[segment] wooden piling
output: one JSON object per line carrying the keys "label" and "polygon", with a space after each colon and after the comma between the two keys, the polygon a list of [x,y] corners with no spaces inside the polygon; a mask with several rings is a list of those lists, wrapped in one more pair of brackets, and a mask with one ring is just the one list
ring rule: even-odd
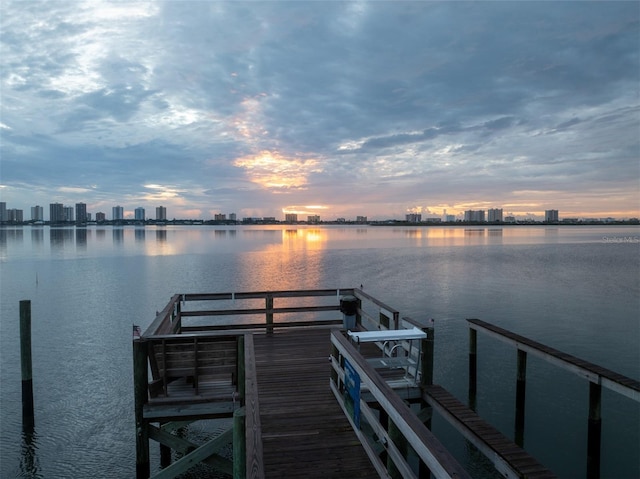
{"label": "wooden piling", "polygon": [[600,461],[601,439],[601,385],[593,382],[589,382],[589,406],[588,427],[587,450],[587,479],[598,479],[600,476]]}
{"label": "wooden piling", "polygon": [[518,446],[523,447],[524,439],[525,411],[526,376],[527,353],[525,351],[518,349],[517,352],[517,371],[516,394],[515,419],[515,442]]}
{"label": "wooden piling", "polygon": [[266,330],[267,334],[273,334],[273,312],[274,302],[273,295],[270,294],[266,296],[266,325],[267,323]]}
{"label": "wooden piling", "polygon": [[477,331],[471,327],[469,330],[469,375],[468,398],[468,404],[470,408],[475,411],[476,407],[477,379]]}
{"label": "wooden piling", "polygon": [[148,346],[147,342],[141,339],[135,339],[133,343],[134,379],[134,397],[136,432],[136,479],[145,479],[150,477],[149,442],[149,437],[148,426],[144,419],[143,412],[144,406],[148,399],[148,366],[147,362]]}
{"label": "wooden piling", "polygon": [[421,329],[426,333],[427,337],[422,340],[421,349],[422,353],[421,370],[421,385],[424,386],[433,384],[434,349],[434,327],[426,327]]}
{"label": "wooden piling", "polygon": [[21,367],[22,391],[22,415],[23,429],[28,432],[33,430],[35,426],[32,369],[31,338],[31,304],[30,300],[22,300],[20,303],[20,345]]}

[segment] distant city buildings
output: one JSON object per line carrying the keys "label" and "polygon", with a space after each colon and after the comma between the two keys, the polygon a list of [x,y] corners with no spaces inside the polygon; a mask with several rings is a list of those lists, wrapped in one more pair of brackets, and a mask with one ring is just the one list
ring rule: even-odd
{"label": "distant city buildings", "polygon": [[44,210],[42,206],[37,205],[32,207],[31,208],[31,220],[35,222],[39,222],[44,221]]}
{"label": "distant city buildings", "polygon": [[286,213],[285,216],[285,222],[288,223],[297,223],[298,221],[298,219],[297,214],[293,213]]}
{"label": "distant city buildings", "polygon": [[7,214],[6,202],[0,202],[0,222],[6,222],[8,217]]}
{"label": "distant city buildings", "polygon": [[124,214],[123,207],[121,206],[115,206],[113,207],[112,208],[112,220],[114,221],[123,220],[124,218]]}
{"label": "distant city buildings", "polygon": [[226,221],[226,214],[215,214],[214,216],[214,220],[217,221]]}
{"label": "distant city buildings", "polygon": [[50,224],[59,224],[64,222],[64,208],[63,204],[59,203],[54,203],[49,205],[50,210],[49,213],[49,218]]}
{"label": "distant city buildings", "polygon": [[493,208],[495,209],[489,209],[488,212],[488,222],[494,223],[497,222],[502,222],[503,220],[503,209]]}
{"label": "distant city buildings", "polygon": [[410,214],[406,214],[405,219],[407,222],[414,223],[418,223],[422,221],[422,216],[421,214],[411,213]]}
{"label": "distant city buildings", "polygon": [[145,219],[145,210],[143,207],[139,207],[134,210],[134,217],[136,221],[144,221]]}
{"label": "distant city buildings", "polygon": [[357,216],[356,219],[356,223],[364,224],[368,222],[367,220],[367,216]]}
{"label": "distant city buildings", "polygon": [[552,210],[545,210],[545,222],[552,223],[558,222],[559,220],[558,210],[550,209]]}
{"label": "distant city buildings", "polygon": [[156,206],[156,221],[166,221],[167,217],[166,207],[162,206],[158,206],[157,208]]}
{"label": "distant city buildings", "polygon": [[64,206],[63,208],[64,222],[73,222],[74,220],[74,208],[70,206]]}
{"label": "distant city buildings", "polygon": [[87,212],[87,208],[85,203],[77,203],[76,202],[75,207],[76,222],[80,224],[86,223],[88,220]]}
{"label": "distant city buildings", "polygon": [[100,223],[106,221],[106,214],[103,212],[97,212],[96,215],[96,222]]}
{"label": "distant city buildings", "polygon": [[485,211],[483,210],[468,210],[464,212],[464,221],[469,222],[484,222],[485,220]]}
{"label": "distant city buildings", "polygon": [[318,215],[309,215],[307,219],[307,222],[310,224],[316,224],[320,223],[320,216]]}

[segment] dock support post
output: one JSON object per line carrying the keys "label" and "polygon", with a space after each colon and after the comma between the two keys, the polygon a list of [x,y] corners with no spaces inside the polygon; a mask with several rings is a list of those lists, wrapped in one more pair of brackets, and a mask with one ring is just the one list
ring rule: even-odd
{"label": "dock support post", "polygon": [[471,327],[469,330],[469,374],[468,401],[470,409],[476,410],[477,375],[477,331]]}
{"label": "dock support post", "polygon": [[[392,420],[388,417],[388,432],[390,441],[392,441],[405,460],[407,456],[407,440],[400,431]],[[387,471],[392,479],[402,479],[402,475],[393,461],[390,455],[387,455]]]}
{"label": "dock support post", "polygon": [[148,376],[147,353],[148,346],[147,342],[141,339],[135,339],[133,343],[134,375],[134,394],[136,437],[136,479],[145,479],[150,477],[149,443],[148,426],[144,419],[143,411],[144,405],[147,401]]}
{"label": "dock support post", "polygon": [[434,327],[426,327],[421,329],[427,334],[426,338],[422,340],[421,351],[422,349],[421,374],[421,386],[424,386],[433,384],[434,351]]}
{"label": "dock support post", "polygon": [[267,325],[266,330],[267,334],[273,334],[273,309],[274,303],[273,296],[269,294],[266,297],[266,321]]}
{"label": "dock support post", "polygon": [[163,444],[160,444],[160,464],[163,469],[171,465],[172,456],[171,449],[170,447]]}
{"label": "dock support post", "polygon": [[517,349],[517,372],[516,395],[515,418],[515,442],[518,446],[523,447],[524,441],[525,409],[526,377],[527,354],[524,350]]}
{"label": "dock support post", "polygon": [[589,407],[587,451],[587,479],[596,479],[600,477],[600,460],[601,438],[601,385],[590,381],[589,386]]}
{"label": "dock support post", "polygon": [[20,346],[22,391],[22,417],[23,429],[28,432],[32,432],[35,426],[32,369],[31,332],[31,304],[30,300],[22,300],[20,303]]}
{"label": "dock support post", "polygon": [[236,409],[233,414],[233,479],[244,479],[246,476],[246,461],[245,422],[245,409],[243,406],[242,408]]}

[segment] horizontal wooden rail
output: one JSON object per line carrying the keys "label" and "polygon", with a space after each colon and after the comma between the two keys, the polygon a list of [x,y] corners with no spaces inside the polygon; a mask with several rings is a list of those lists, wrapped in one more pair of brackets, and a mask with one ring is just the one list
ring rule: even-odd
{"label": "horizontal wooden rail", "polygon": [[610,370],[555,349],[512,332],[478,319],[467,319],[471,329],[483,332],[494,338],[512,345],[518,349],[539,357],[548,362],[587,379],[591,382],[608,388],[635,401],[640,402],[640,382]]}
{"label": "horizontal wooden rail", "polygon": [[334,311],[340,310],[340,305],[326,305],[324,306],[310,306],[288,307],[281,307],[268,310],[265,308],[258,308],[218,310],[204,310],[182,311],[182,317],[215,316],[253,315],[263,315],[270,311],[276,314],[302,312],[311,312]]}
{"label": "horizontal wooden rail", "polygon": [[[342,358],[347,360],[360,377],[362,385],[366,387],[393,423],[398,433],[402,435],[427,467],[436,478],[470,478],[468,474],[395,392],[339,331],[331,331],[331,338],[332,346]],[[411,469],[385,431],[385,447],[394,463],[404,477],[412,477]],[[344,378],[344,372],[341,359],[332,357],[332,365],[338,378]],[[381,466],[376,454],[371,452],[371,448],[363,442],[374,464]],[[341,395],[332,380],[332,386],[337,399],[341,401]],[[360,409],[367,411],[368,406],[365,401],[360,400]],[[380,432],[384,427],[379,424],[373,424],[374,429]],[[370,422],[375,416],[365,411],[365,415]],[[362,441],[362,434],[357,430],[360,436]]]}
{"label": "horizontal wooden rail", "polygon": [[329,296],[354,295],[354,288],[346,288],[344,289],[332,289],[300,290],[270,291],[247,292],[211,293],[196,294],[192,293],[178,295],[181,301],[200,301],[223,300],[262,299],[271,296],[275,298],[296,297],[312,297]]}

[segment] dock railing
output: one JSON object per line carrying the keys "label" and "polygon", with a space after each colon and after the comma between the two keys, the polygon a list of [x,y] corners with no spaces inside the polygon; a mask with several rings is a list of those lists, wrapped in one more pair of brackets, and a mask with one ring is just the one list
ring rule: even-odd
{"label": "dock railing", "polygon": [[[332,372],[330,383],[333,392],[365,449],[372,463],[381,477],[400,477],[407,478],[418,477],[408,461],[408,450],[409,444],[421,462],[437,478],[465,478],[470,477],[454,458],[441,444],[404,401],[376,371],[340,331],[332,330],[331,335],[332,352],[331,356]],[[379,410],[372,409],[361,395],[361,388],[368,391]],[[381,449],[386,451],[387,462],[383,463],[379,456]],[[372,437],[378,440],[374,443],[370,442]],[[372,434],[365,434],[365,428]]]}
{"label": "dock railing", "polygon": [[587,478],[600,478],[601,422],[601,391],[604,387],[640,403],[640,382],[615,372],[527,338],[479,319],[467,319],[469,326],[469,402],[472,409],[476,407],[477,373],[477,331],[516,347],[517,354],[515,437],[516,443],[522,447],[524,439],[527,354],[531,354],[551,364],[589,380],[589,400],[587,450]]}

